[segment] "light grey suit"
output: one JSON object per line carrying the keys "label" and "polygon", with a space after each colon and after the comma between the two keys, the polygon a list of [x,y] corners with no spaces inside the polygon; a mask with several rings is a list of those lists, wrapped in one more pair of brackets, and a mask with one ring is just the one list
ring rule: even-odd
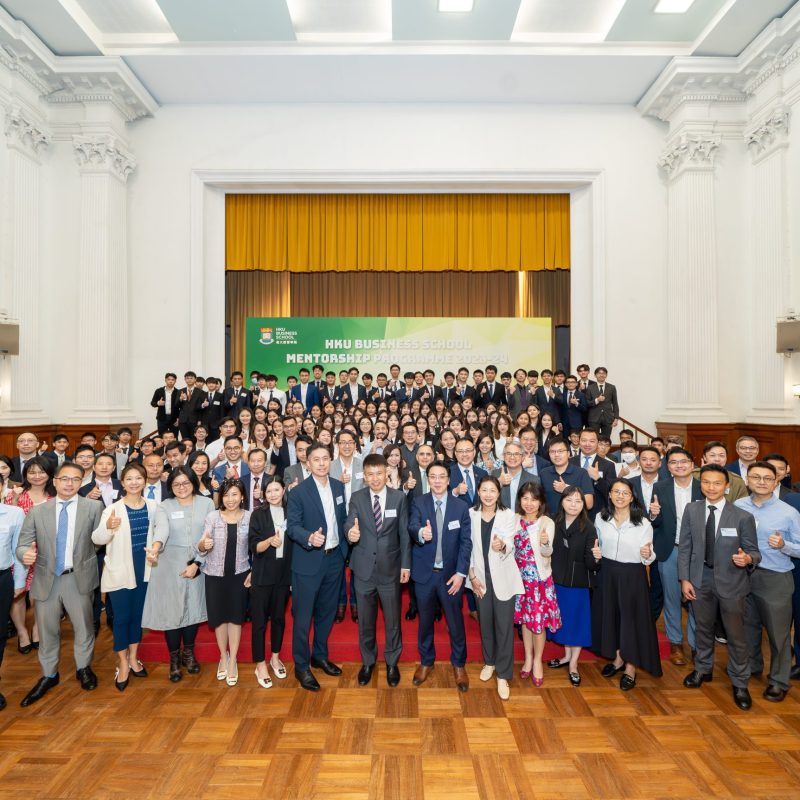
{"label": "light grey suit", "polygon": [[93,601],[95,589],[100,585],[96,550],[91,538],[92,532],[99,526],[104,504],[98,501],[77,496],[72,500],[77,503],[73,547],[73,573],[55,576],[58,500],[33,507],[27,515],[17,546],[17,554],[20,560],[35,541],[38,552],[30,593],[35,602],[35,614],[40,636],[39,660],[45,677],[57,674],[60,652],[61,610],[63,606],[70,618],[74,631],[74,653],[76,668],[81,669],[91,664],[94,648]]}
{"label": "light grey suit", "polygon": [[[507,508],[516,509],[516,497],[511,498],[511,485],[506,486],[501,484],[501,501]],[[517,491],[526,483],[530,482],[536,484],[542,483],[537,476],[523,469],[521,473],[519,481],[517,485]],[[503,467],[493,470],[490,474],[494,477],[499,478],[503,471]]]}
{"label": "light grey suit", "polygon": [[285,468],[283,478],[284,484],[287,489],[296,480],[302,483],[305,478],[303,471],[304,464],[298,463]]}
{"label": "light grey suit", "polygon": [[388,666],[396,666],[402,651],[401,624],[401,595],[400,570],[411,568],[411,542],[407,528],[407,502],[404,493],[387,487],[382,529],[378,534],[372,504],[372,491],[367,487],[353,493],[345,526],[345,533],[349,532],[358,518],[360,533],[359,541],[351,545],[350,565],[354,575],[359,617],[359,643],[363,663],[368,666],[375,664],[377,657],[376,625],[379,599],[383,610],[385,626],[385,660]]}
{"label": "light grey suit", "polygon": [[[755,520],[751,514],[723,500],[715,504],[718,522],[715,541],[713,569],[705,563],[706,503],[705,499],[688,503],[681,522],[678,558],[678,579],[691,581],[697,598],[692,602],[696,623],[696,647],[695,670],[703,674],[711,674],[714,662],[714,630],[718,609],[721,615],[728,641],[728,673],[734,687],[746,689],[750,676],[750,667],[744,623],[746,598],[750,591],[750,573],[761,560],[757,539]],[[735,565],[731,558],[740,548],[753,558],[752,566],[744,568]]]}
{"label": "light grey suit", "polygon": [[[363,470],[363,466],[362,459],[354,454],[349,474],[351,478],[350,483],[350,496],[364,487]],[[338,458],[331,462],[330,473],[330,477],[342,481],[342,461]],[[345,492],[347,496],[347,490]]]}

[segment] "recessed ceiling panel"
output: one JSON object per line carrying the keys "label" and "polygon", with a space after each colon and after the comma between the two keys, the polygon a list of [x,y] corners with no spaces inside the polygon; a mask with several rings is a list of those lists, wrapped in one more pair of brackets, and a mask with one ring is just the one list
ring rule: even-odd
{"label": "recessed ceiling panel", "polygon": [[713,56],[738,56],[756,36],[774,19],[782,16],[795,4],[796,0],[758,0],[758,2],[747,2],[740,0],[723,18],[719,23],[699,45],[694,55]]}
{"label": "recessed ceiling panel", "polygon": [[181,41],[188,42],[255,42],[292,41],[296,38],[286,0],[157,0],[169,23]]}
{"label": "recessed ceiling panel", "polygon": [[568,39],[579,36],[586,37],[597,37],[598,41],[604,38],[627,0],[522,0],[515,26],[513,38],[532,41],[549,39],[561,33]]}
{"label": "recessed ceiling panel", "polygon": [[[694,42],[728,0],[696,0],[687,12],[678,14],[655,13],[656,0],[628,0],[616,20],[608,34],[606,41],[646,42]],[[751,3],[760,3],[762,0],[746,0]]]}
{"label": "recessed ceiling panel", "polygon": [[159,6],[157,0],[74,0],[90,18],[96,27],[105,34],[171,33],[171,28]]}
{"label": "recessed ceiling panel", "polygon": [[393,5],[393,37],[395,41],[506,41],[511,37],[521,0],[475,0],[473,11],[466,13],[439,13],[437,0],[394,0]]}
{"label": "recessed ceiling panel", "polygon": [[25,23],[44,43],[55,55],[97,55],[101,52],[88,36],[63,7],[58,0],[2,0],[0,4],[12,17]]}
{"label": "recessed ceiling panel", "polygon": [[286,0],[296,35],[298,41],[329,42],[359,42],[390,41],[392,37],[392,0]]}

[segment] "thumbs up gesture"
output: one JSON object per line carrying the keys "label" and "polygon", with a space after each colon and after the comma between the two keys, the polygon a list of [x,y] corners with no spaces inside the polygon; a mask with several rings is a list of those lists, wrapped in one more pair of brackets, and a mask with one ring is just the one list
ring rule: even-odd
{"label": "thumbs up gesture", "polygon": [[409,474],[406,483],[406,488],[409,490],[413,490],[415,487],[417,482],[413,474]]}
{"label": "thumbs up gesture", "polygon": [[321,527],[314,531],[309,538],[309,545],[312,547],[320,547],[324,546],[325,540],[325,536]]}
{"label": "thumbs up gesture", "polygon": [[589,466],[586,470],[592,480],[595,481],[599,480],[600,474],[599,468],[596,463]]}
{"label": "thumbs up gesture", "polygon": [[747,566],[752,563],[752,557],[744,552],[740,546],[737,552],[732,556],[732,560],[735,565],[742,568]]}
{"label": "thumbs up gesture", "polygon": [[214,541],[210,534],[207,530],[200,541],[198,546],[200,551],[206,553],[212,550],[214,545]]}
{"label": "thumbs up gesture", "polygon": [[505,548],[505,544],[502,539],[497,536],[498,535],[493,535],[491,544],[492,548],[495,552],[502,552]]}
{"label": "thumbs up gesture", "polygon": [[25,566],[32,566],[36,562],[38,554],[38,550],[36,542],[34,542],[23,555],[22,561]]}
{"label": "thumbs up gesture", "polygon": [[424,542],[428,542],[432,541],[433,535],[430,520],[426,520],[426,525],[422,529],[421,533]]}
{"label": "thumbs up gesture", "polygon": [[463,495],[467,493],[467,488],[466,483],[462,480],[455,488],[453,491],[454,494],[459,495]]}
{"label": "thumbs up gesture", "polygon": [[106,523],[106,528],[114,533],[121,525],[121,520],[116,514],[116,509],[112,509],[111,513],[109,516]]}
{"label": "thumbs up gesture", "polygon": [[640,549],[640,555],[643,560],[649,559],[652,553],[652,543],[647,541]]}
{"label": "thumbs up gesture", "polygon": [[350,471],[344,468],[340,479],[343,484],[348,484],[351,479]]}
{"label": "thumbs up gesture", "polygon": [[356,517],[352,528],[348,532],[348,540],[352,543],[357,543],[360,539],[360,530],[358,518]]}
{"label": "thumbs up gesture", "polygon": [[767,541],[769,546],[773,549],[780,549],[784,547],[785,541],[782,535],[779,531],[775,531],[773,534],[768,537]]}
{"label": "thumbs up gesture", "polygon": [[602,554],[600,544],[598,539],[596,539],[591,551],[594,559],[598,561],[601,560]]}
{"label": "thumbs up gesture", "polygon": [[653,518],[657,517],[660,513],[660,503],[658,497],[654,494],[649,508],[650,516]]}
{"label": "thumbs up gesture", "polygon": [[553,482],[553,486],[554,490],[558,492],[559,494],[563,492],[567,485],[562,476],[560,476],[555,480]]}
{"label": "thumbs up gesture", "polygon": [[499,477],[499,481],[502,486],[508,486],[512,483],[512,478],[507,468],[504,468]]}
{"label": "thumbs up gesture", "polygon": [[100,499],[102,496],[102,494],[98,484],[96,482],[95,485],[91,491],[89,492],[88,497],[92,499]]}
{"label": "thumbs up gesture", "polygon": [[540,545],[548,545],[549,541],[549,535],[546,529],[542,528],[540,531]]}

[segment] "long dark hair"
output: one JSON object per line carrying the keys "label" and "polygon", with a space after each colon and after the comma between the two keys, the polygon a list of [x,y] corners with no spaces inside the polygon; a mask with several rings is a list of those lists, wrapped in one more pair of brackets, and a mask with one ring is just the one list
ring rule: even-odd
{"label": "long dark hair", "polygon": [[[268,477],[263,486],[265,492],[270,484],[275,483],[279,484],[284,489],[284,493],[282,499],[282,506],[284,510],[287,508],[288,500],[288,492],[285,491],[285,486],[283,479],[277,475],[273,475]],[[260,509],[269,509],[270,505],[265,501],[260,507]]]}
{"label": "long dark hair", "polygon": [[497,511],[504,510],[507,508],[502,501],[502,490],[498,478],[488,475],[484,475],[479,480],[475,490],[476,501],[472,508],[479,512],[482,508],[482,502],[478,494],[480,487],[485,483],[492,483],[498,491],[498,496],[496,506]]}
{"label": "long dark hair", "polygon": [[576,520],[581,530],[593,529],[592,523],[588,516],[584,497],[583,493],[579,487],[572,485],[567,485],[563,491],[559,500],[558,509],[554,518],[554,524],[556,528],[566,528],[566,515],[563,506],[563,501],[574,494],[578,494],[581,498],[583,503],[583,507]]}
{"label": "long dark hair", "polygon": [[33,466],[37,466],[44,471],[48,478],[44,487],[44,493],[50,497],[56,496],[56,491],[53,483],[53,479],[55,470],[55,465],[51,460],[41,456],[36,456],[26,462],[22,475],[22,481],[21,485],[24,490],[29,490],[31,486],[28,476],[29,469]]}
{"label": "long dark hair", "polygon": [[625,478],[619,477],[614,479],[609,488],[606,507],[601,512],[600,516],[605,521],[609,521],[613,519],[614,515],[614,508],[611,501],[611,496],[616,485],[621,484],[631,492],[631,503],[629,509],[629,515],[631,523],[635,526],[641,525],[644,517],[644,511],[639,503],[637,495],[630,481]]}

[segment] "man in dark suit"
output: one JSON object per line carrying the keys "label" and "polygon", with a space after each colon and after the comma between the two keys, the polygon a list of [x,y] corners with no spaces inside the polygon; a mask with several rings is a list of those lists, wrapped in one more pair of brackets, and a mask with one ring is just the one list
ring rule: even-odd
{"label": "man in dark suit", "polygon": [[310,373],[308,369],[304,367],[299,370],[299,383],[292,388],[289,393],[289,398],[303,403],[306,416],[310,411],[311,407],[315,405],[320,405],[320,396],[316,386],[310,382]]}
{"label": "man in dark suit", "polygon": [[583,426],[587,408],[585,396],[577,387],[577,378],[573,375],[569,375],[565,381],[564,402],[564,406],[561,415],[561,423],[563,427],[563,435],[568,436],[571,431],[575,430],[580,431]]}
{"label": "man in dark suit", "polygon": [[352,408],[362,400],[366,401],[367,397],[367,392],[366,387],[362,384],[358,383],[359,371],[357,367],[351,367],[348,372],[348,380],[341,388],[341,401],[348,410]]}
{"label": "man in dark suit", "polygon": [[218,390],[221,383],[216,377],[210,377],[206,379],[207,391],[202,394],[202,401],[200,405],[200,420],[208,431],[208,442],[215,441],[219,436],[219,424],[226,414],[224,406],[224,394]]}
{"label": "man in dark suit", "polygon": [[94,468],[84,479],[88,478],[88,482],[79,490],[79,496],[101,501],[105,508],[124,495],[124,490],[122,484],[114,475],[116,464],[114,456],[108,453],[100,453],[95,457]]}
{"label": "man in dark suit", "polygon": [[200,419],[204,398],[204,394],[196,384],[197,377],[195,372],[187,371],[184,376],[186,385],[180,392],[178,404],[178,426],[182,440],[192,438],[195,427]]}
{"label": "man in dark suit", "polygon": [[159,436],[168,430],[173,430],[177,419],[179,410],[178,391],[175,387],[177,377],[175,373],[167,372],[165,376],[165,385],[156,389],[151,400],[151,406],[157,409],[156,414],[157,427]]}
{"label": "man in dark suit", "polygon": [[351,496],[345,530],[351,544],[350,565],[353,573],[358,607],[359,645],[362,657],[362,666],[358,674],[359,686],[369,685],[377,659],[376,625],[379,601],[383,611],[385,628],[385,647],[384,654],[387,667],[387,683],[393,687],[399,683],[400,675],[397,665],[402,651],[401,622],[401,584],[409,582],[411,565],[411,541],[408,534],[406,498],[402,491],[386,487],[387,465],[382,455],[370,454],[364,458],[363,469],[366,487],[354,492]]}
{"label": "man in dark suit", "polygon": [[528,406],[534,402],[534,390],[526,384],[527,371],[519,367],[514,374],[515,382],[510,384],[506,392],[507,401],[510,415],[515,419],[521,411],[527,410]]}
{"label": "man in dark suit", "polygon": [[561,412],[563,405],[564,396],[557,392],[553,382],[553,375],[552,371],[548,369],[543,369],[541,375],[543,384],[536,389],[534,393],[534,403],[540,410],[540,414],[549,413],[555,425],[561,423]]}
{"label": "man in dark suit", "polygon": [[331,402],[335,404],[340,401],[340,393],[339,389],[336,385],[336,374],[332,371],[327,371],[325,374],[325,380],[324,384],[320,390],[320,399],[321,403]]}
{"label": "man in dark suit", "polygon": [[395,392],[395,397],[399,404],[410,403],[414,396],[415,391],[414,382],[414,373],[409,371],[404,373],[403,379],[403,383]]}
{"label": "man in dark suit", "polygon": [[588,512],[590,517],[593,521],[597,516],[608,504],[608,493],[616,475],[615,465],[609,460],[598,456],[598,432],[590,428],[581,431],[579,438],[580,455],[570,458],[570,463],[583,469],[587,472],[592,482],[595,497],[593,506]]}
{"label": "man in dark suit", "polygon": [[432,408],[436,399],[442,396],[442,389],[434,383],[435,379],[435,375],[434,371],[430,369],[426,369],[423,373],[423,384],[414,398],[429,403]]}
{"label": "man in dark suit", "polygon": [[476,407],[485,407],[490,404],[498,406],[507,402],[506,397],[505,388],[501,382],[497,381],[497,367],[491,364],[486,367],[485,377],[487,378],[482,383],[475,387],[476,394],[475,401]]}
{"label": "man in dark suit", "polygon": [[464,399],[471,398],[475,403],[475,387],[469,385],[467,382],[469,378],[469,372],[467,368],[461,366],[457,371],[454,397],[449,402],[450,406],[455,401],[463,402]]}
{"label": "man in dark suit", "polygon": [[39,446],[39,441],[37,435],[31,432],[24,432],[19,434],[16,444],[19,455],[12,459],[13,468],[10,476],[10,480],[20,483],[22,480],[22,476],[25,464],[37,455]]}
{"label": "man in dark suit", "polygon": [[[682,448],[675,448],[667,453],[667,460],[670,477],[657,481],[653,487],[651,503],[645,510],[649,515],[653,528],[653,543],[664,598],[663,605],[665,631],[670,642],[670,661],[677,666],[684,666],[686,662],[683,646],[682,596],[678,573],[678,546],[681,522],[687,504],[703,499],[700,482],[692,477],[693,462],[691,453]],[[687,617],[687,641],[692,652],[696,649],[696,628],[694,612],[690,604]]]}
{"label": "man in dark suit", "polygon": [[[328,639],[336,613],[338,595],[348,549],[345,531],[346,512],[344,485],[329,476],[331,461],[328,448],[316,441],[309,449],[307,461],[312,475],[288,494],[287,535],[295,543],[292,565],[292,595],[293,629],[292,650],[296,677],[302,688],[317,692],[320,687],[310,667],[321,668],[327,675],[338,676],[342,670],[328,659]],[[309,651],[309,638],[312,621],[314,628],[313,647]]]}
{"label": "man in dark suit", "polygon": [[231,385],[223,391],[223,403],[224,415],[228,415],[236,418],[240,410],[245,408],[250,409],[252,402],[252,395],[250,391],[243,386],[243,373],[239,371],[233,371],[230,377]]}
{"label": "man in dark suit", "polygon": [[519,488],[529,482],[539,484],[540,478],[522,468],[523,452],[521,445],[517,441],[507,440],[503,452],[503,466],[492,471],[491,475],[498,478],[501,485],[501,500],[506,507],[515,509]]}
{"label": "man in dark suit", "polygon": [[388,379],[386,374],[382,372],[376,375],[377,386],[373,387],[369,393],[369,399],[370,399],[379,404],[382,402],[388,403],[394,396],[394,394],[388,386]]}
{"label": "man in dark suit", "polygon": [[619,407],[617,398],[616,387],[606,381],[608,370],[604,367],[598,367],[595,371],[597,385],[589,385],[585,391],[585,395],[588,408],[587,419],[587,424],[598,429],[601,435],[611,436],[612,428],[619,422]]}
{"label": "man in dark suit", "polygon": [[744,624],[746,598],[750,591],[750,573],[761,561],[754,516],[724,500],[729,477],[724,468],[712,463],[701,468],[700,483],[704,499],[689,503],[681,520],[678,571],[684,598],[692,603],[695,615],[697,648],[694,669],[684,680],[686,688],[698,688],[705,682],[711,681],[714,662],[714,633],[717,614],[721,614],[727,637],[728,664],[727,671],[733,685],[733,699],[740,709],[747,710],[753,706],[747,686],[750,678],[750,663]]}
{"label": "man in dark suit", "polygon": [[740,476],[744,480],[746,480],[747,469],[749,465],[758,460],[759,448],[759,443],[753,436],[745,435],[738,438],[736,444],[736,451],[739,458],[725,466],[726,470]]}
{"label": "man in dark suit", "polygon": [[283,425],[283,435],[274,437],[270,457],[271,462],[275,467],[275,474],[282,478],[287,467],[297,463],[296,452],[297,429],[298,429],[296,418],[287,416],[282,419]]}
{"label": "man in dark suit", "polygon": [[474,462],[476,453],[475,446],[470,439],[466,438],[457,441],[454,449],[456,461],[450,468],[450,478],[449,489],[456,496],[462,497],[471,506],[475,503],[478,483],[482,477],[488,475],[487,471],[475,465]]}
{"label": "man in dark suit", "polygon": [[418,644],[421,662],[413,677],[413,685],[420,686],[433,669],[435,660],[434,635],[434,617],[437,599],[444,610],[451,644],[451,657],[456,685],[461,692],[467,691],[470,683],[465,669],[466,643],[462,607],[462,594],[472,552],[471,525],[468,504],[448,493],[449,473],[443,464],[431,463],[426,471],[431,492],[413,500],[409,520],[409,533],[413,542],[412,571],[420,617],[418,633]]}
{"label": "man in dark suit", "polygon": [[583,363],[578,365],[576,368],[576,372],[578,377],[578,389],[585,394],[586,391],[590,385],[596,385],[596,381],[590,378],[590,368],[588,364]]}

